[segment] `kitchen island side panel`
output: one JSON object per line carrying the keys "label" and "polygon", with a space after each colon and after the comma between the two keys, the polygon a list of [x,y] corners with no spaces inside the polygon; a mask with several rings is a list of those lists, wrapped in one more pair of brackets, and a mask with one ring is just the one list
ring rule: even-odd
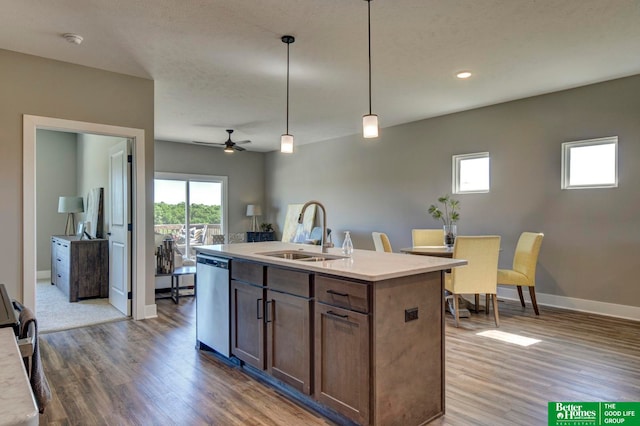
{"label": "kitchen island side panel", "polygon": [[[444,311],[442,273],[438,271],[377,282],[374,287],[373,295],[372,360],[372,391],[373,425],[417,425],[438,417],[444,414]],[[417,319],[406,318],[414,313],[417,308]]]}

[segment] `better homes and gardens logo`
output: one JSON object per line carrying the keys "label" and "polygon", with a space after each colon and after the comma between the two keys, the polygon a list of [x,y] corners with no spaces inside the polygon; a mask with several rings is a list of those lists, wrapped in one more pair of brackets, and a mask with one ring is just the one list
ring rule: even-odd
{"label": "better homes and gardens logo", "polygon": [[590,426],[611,425],[640,426],[640,402],[548,402],[548,426]]}
{"label": "better homes and gardens logo", "polygon": [[572,403],[556,402],[554,404],[555,418],[558,422],[556,424],[561,425],[565,424],[570,425],[582,424],[589,425],[595,425],[597,420],[597,403]]}

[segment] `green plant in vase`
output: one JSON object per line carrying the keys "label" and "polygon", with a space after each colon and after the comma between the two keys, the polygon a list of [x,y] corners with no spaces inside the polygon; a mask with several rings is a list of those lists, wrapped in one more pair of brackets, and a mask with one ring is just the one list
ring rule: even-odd
{"label": "green plant in vase", "polygon": [[443,224],[444,238],[444,244],[448,247],[453,247],[457,233],[457,227],[456,223],[459,219],[459,201],[451,198],[450,198],[449,194],[438,198],[438,202],[442,204],[442,207],[438,207],[437,205],[433,204],[429,207],[428,212],[435,220],[442,220]]}

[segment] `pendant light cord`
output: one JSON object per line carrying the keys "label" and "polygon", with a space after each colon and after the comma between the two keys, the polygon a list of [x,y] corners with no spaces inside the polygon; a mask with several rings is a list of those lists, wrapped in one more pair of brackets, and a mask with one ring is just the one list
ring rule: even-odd
{"label": "pendant light cord", "polygon": [[287,69],[286,90],[286,134],[289,134],[289,130],[288,126],[289,122],[289,57],[290,43],[287,43]]}
{"label": "pendant light cord", "polygon": [[371,80],[372,80],[371,73],[372,75],[371,66],[371,27],[370,6],[371,0],[366,0],[368,5],[368,50],[369,72],[369,115],[373,114],[372,113],[372,87]]}

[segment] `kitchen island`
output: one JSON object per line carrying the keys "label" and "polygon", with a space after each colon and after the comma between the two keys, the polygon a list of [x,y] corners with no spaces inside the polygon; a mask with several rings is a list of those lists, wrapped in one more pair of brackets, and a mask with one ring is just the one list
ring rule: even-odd
{"label": "kitchen island", "polygon": [[[324,255],[317,246],[270,242],[204,246],[197,248],[198,253],[230,258],[231,318],[231,355],[251,372],[261,374],[273,383],[280,384],[300,401],[306,402],[338,422],[379,425],[416,425],[428,422],[444,414],[444,322],[443,271],[467,263],[461,260],[357,250],[349,257],[343,257],[339,249],[331,249]],[[197,327],[216,326],[197,323]]]}

